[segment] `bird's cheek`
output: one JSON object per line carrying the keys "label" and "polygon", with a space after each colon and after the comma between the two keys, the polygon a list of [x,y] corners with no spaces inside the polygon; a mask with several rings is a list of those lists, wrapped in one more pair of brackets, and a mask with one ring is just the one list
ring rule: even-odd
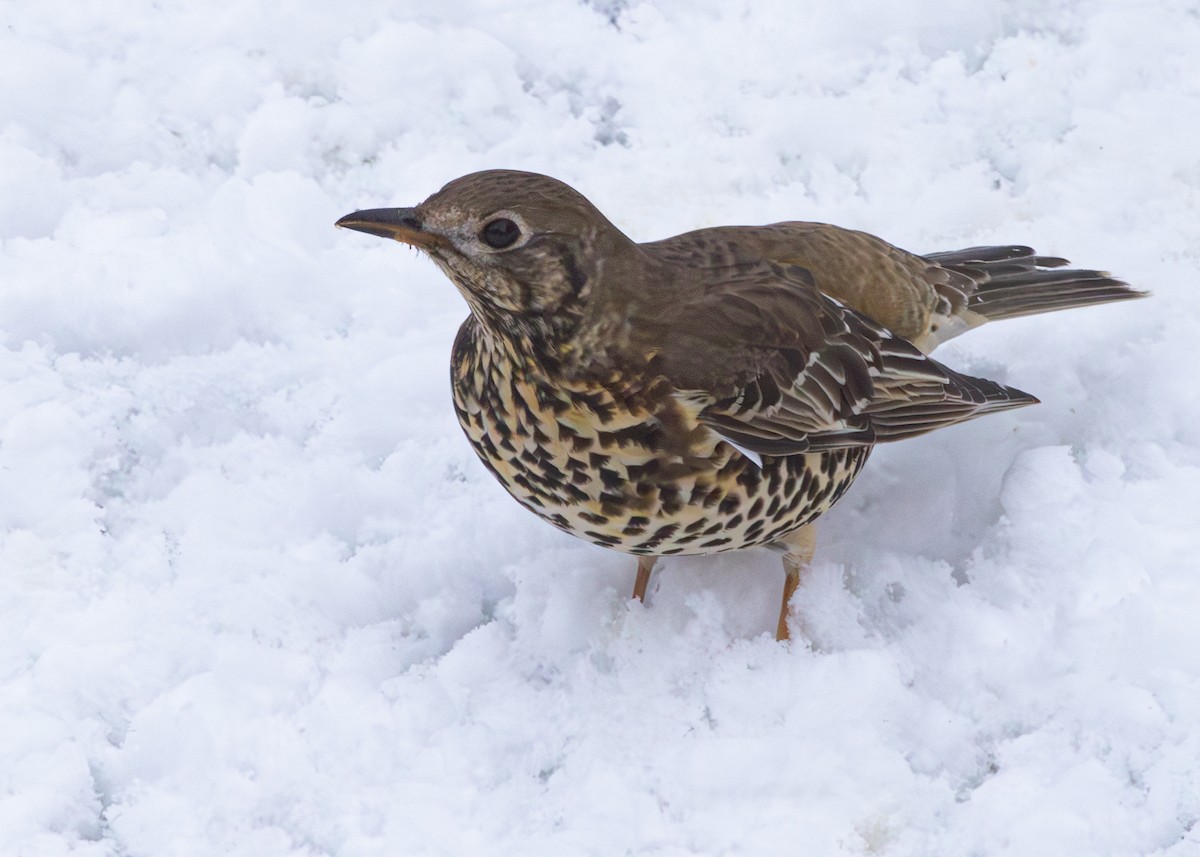
{"label": "bird's cheek", "polygon": [[530,300],[529,288],[518,281],[499,275],[493,275],[485,278],[481,284],[482,297],[495,308],[508,313],[518,314],[527,310]]}
{"label": "bird's cheek", "polygon": [[553,267],[542,272],[528,282],[535,284],[528,292],[528,306],[531,311],[542,313],[552,312],[560,308],[574,294],[575,288],[567,271],[558,267]]}

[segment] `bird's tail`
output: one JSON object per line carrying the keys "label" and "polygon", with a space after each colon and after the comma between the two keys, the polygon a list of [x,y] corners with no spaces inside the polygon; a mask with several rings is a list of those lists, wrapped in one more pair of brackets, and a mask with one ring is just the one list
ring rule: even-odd
{"label": "bird's tail", "polygon": [[926,354],[948,340],[990,321],[1143,297],[1149,293],[1140,291],[1102,271],[1067,268],[1068,261],[1059,257],[1040,256],[1027,246],[1007,245],[968,248],[963,250],[927,254],[925,258],[941,267],[945,280],[936,287],[946,300],[947,312],[935,314],[928,332],[912,341]]}
{"label": "bird's tail", "polygon": [[969,294],[967,309],[990,321],[1142,297],[1147,295],[1103,271],[1067,268],[1068,261],[1062,258],[1037,255],[1029,246],[1005,246],[975,247],[957,251],[927,254],[927,258],[952,271],[965,275],[975,282],[975,289]]}

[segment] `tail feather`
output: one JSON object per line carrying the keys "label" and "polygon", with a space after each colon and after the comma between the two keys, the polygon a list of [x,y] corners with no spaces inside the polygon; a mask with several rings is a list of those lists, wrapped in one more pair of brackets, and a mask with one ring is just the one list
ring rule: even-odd
{"label": "tail feather", "polygon": [[999,262],[1009,262],[1024,269],[1035,267],[1053,268],[1066,266],[1069,262],[1062,258],[1037,255],[1033,248],[1023,245],[996,245],[994,246],[977,246],[954,251],[947,251],[925,254],[925,258],[935,261],[944,266],[961,265],[979,266]]}
{"label": "tail feather", "polygon": [[949,310],[935,319],[930,332],[916,343],[927,353],[945,341],[985,322],[1143,297],[1149,295],[1103,271],[1068,268],[1069,262],[1064,258],[1038,255],[1030,246],[1002,245],[928,254],[924,257],[949,273],[949,281],[937,287],[946,299]]}
{"label": "tail feather", "polygon": [[1040,256],[1027,246],[1007,245],[992,247],[978,247],[949,252],[930,254],[926,257],[947,269],[963,275],[974,281],[975,287],[968,295],[967,309],[989,320],[994,320],[1143,297],[1147,295],[1104,271],[1066,268],[1068,261],[1060,257]]}

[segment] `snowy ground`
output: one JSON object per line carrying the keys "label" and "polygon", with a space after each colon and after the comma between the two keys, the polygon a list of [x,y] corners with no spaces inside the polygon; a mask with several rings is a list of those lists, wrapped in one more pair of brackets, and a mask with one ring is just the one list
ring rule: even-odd
{"label": "snowy ground", "polygon": [[[0,10],[0,847],[3,855],[657,855],[1200,855],[1200,426],[1195,339],[1200,328],[1200,12],[1190,0],[750,2],[746,0],[280,3],[12,2]],[[879,451],[845,501],[825,519],[815,571],[799,596],[813,645],[788,649],[769,638],[781,572],[769,553],[666,562],[648,607],[628,601],[633,562],[557,533],[509,500],[467,449],[448,403],[447,354],[465,305],[432,265],[400,246],[331,227],[353,208],[415,203],[459,174],[496,165],[544,171],[574,184],[642,241],[705,225],[809,218],[868,229],[919,252],[1014,240],[1113,271],[1156,293],[1153,300],[995,325],[946,347],[940,359],[1036,393],[1045,403]]]}

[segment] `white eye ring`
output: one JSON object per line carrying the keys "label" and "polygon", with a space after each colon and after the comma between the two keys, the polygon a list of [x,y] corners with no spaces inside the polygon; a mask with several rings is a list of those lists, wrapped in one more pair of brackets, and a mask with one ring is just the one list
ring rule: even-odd
{"label": "white eye ring", "polygon": [[500,216],[488,221],[481,229],[479,233],[480,240],[493,249],[502,250],[510,248],[521,238],[523,233],[519,224],[511,218]]}
{"label": "white eye ring", "polygon": [[471,253],[501,254],[523,246],[532,238],[533,234],[524,217],[511,210],[501,209],[466,224],[462,240],[474,245]]}

